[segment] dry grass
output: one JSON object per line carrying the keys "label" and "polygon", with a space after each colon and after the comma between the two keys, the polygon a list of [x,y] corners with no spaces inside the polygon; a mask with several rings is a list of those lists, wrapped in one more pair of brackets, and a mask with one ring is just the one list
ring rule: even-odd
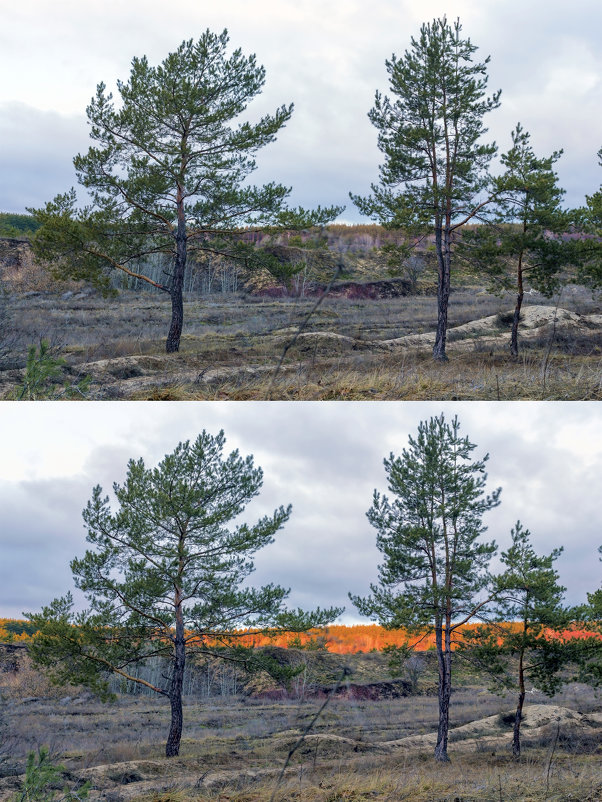
{"label": "dry grass", "polygon": [[356,359],[352,365],[322,361],[314,363],[309,369],[304,365],[290,367],[280,373],[273,384],[271,374],[250,377],[243,373],[222,379],[216,378],[196,391],[185,384],[138,392],[132,397],[158,400],[210,399],[247,400],[268,398],[290,400],[489,400],[593,400],[602,398],[602,358],[569,358],[561,354],[552,355],[544,369],[544,354],[530,352],[516,360],[497,354],[459,354],[444,364],[434,363],[428,354],[414,352],[396,356],[378,355]]}

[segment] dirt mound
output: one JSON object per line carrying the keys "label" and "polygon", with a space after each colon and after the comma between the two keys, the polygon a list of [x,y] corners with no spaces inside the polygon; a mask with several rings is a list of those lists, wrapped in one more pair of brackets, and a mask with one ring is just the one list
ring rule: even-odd
{"label": "dirt mound", "polygon": [[[593,730],[599,734],[599,728],[602,724],[602,713],[586,715],[570,709],[551,704],[535,704],[524,707],[521,728],[523,740],[542,735],[550,725],[588,734]],[[474,749],[478,743],[481,748],[485,745],[492,748],[506,746],[512,739],[514,709],[500,714],[486,717],[452,729],[449,735],[450,742],[455,743],[455,748]],[[413,736],[383,743],[390,748],[408,748],[430,746],[436,743],[437,733],[430,733],[425,735]]]}
{"label": "dirt mound", "polygon": [[[558,728],[570,733],[572,738],[593,736],[598,739],[602,722],[602,713],[592,714],[583,714],[573,710],[555,705],[538,704],[524,707],[521,729],[522,737],[525,742],[537,737],[548,736]],[[510,710],[503,713],[483,718],[451,729],[449,733],[449,741],[454,744],[454,751],[473,751],[477,748],[505,748],[512,742],[512,724],[514,711]],[[323,743],[333,741],[339,748],[344,744],[355,751],[369,747],[386,751],[395,751],[400,749],[421,750],[434,747],[437,739],[437,732],[432,732],[422,735],[414,735],[395,740],[368,742],[342,738],[327,732],[323,732],[318,735],[307,735],[306,740],[318,739]]]}
{"label": "dirt mound", "polygon": [[[328,298],[369,299],[375,300],[389,298],[406,297],[415,293],[411,283],[407,279],[400,278],[365,282],[348,281],[335,284],[328,293]],[[269,297],[274,298],[287,297],[294,293],[289,292],[286,288],[279,286],[270,286],[255,290],[252,294],[259,297]],[[307,298],[319,297],[326,291],[327,285],[310,282],[303,287],[303,296]],[[429,287],[419,294],[433,294],[433,288]]]}
{"label": "dirt mound", "polygon": [[[602,337],[602,314],[580,315],[565,309],[552,306],[531,306],[523,308],[519,325],[519,337],[525,343],[547,333],[553,334],[545,330],[554,327],[554,334],[574,334],[584,332],[599,331]],[[473,349],[477,340],[479,345],[495,348],[508,346],[511,320],[513,311],[509,311],[479,319],[448,329],[448,341],[453,344],[453,350]],[[382,341],[380,345],[391,348],[429,346],[434,343],[435,333],[428,333],[408,336],[391,340]]]}
{"label": "dirt mound", "polygon": [[[592,335],[599,334],[602,344],[602,314],[580,315],[565,309],[551,306],[532,306],[524,308],[519,325],[519,340],[524,343],[548,336],[566,336],[575,337],[582,334]],[[482,318],[448,329],[448,341],[451,345],[449,350],[458,351],[474,350],[475,347],[496,349],[509,347],[510,323],[514,312],[510,311]],[[395,350],[404,348],[421,349],[430,349],[435,341],[435,332],[406,335],[398,338],[370,341],[336,334],[332,332],[304,332],[297,339],[302,343],[327,343],[351,350],[363,349]]]}
{"label": "dirt mound", "polygon": [[[411,694],[411,684],[404,680],[394,680],[362,684],[350,683],[337,689],[335,694],[338,698],[342,698],[352,700],[369,700],[374,701],[397,698],[406,697]],[[327,691],[325,688],[325,696]]]}
{"label": "dirt mound", "polygon": [[330,297],[342,297],[350,299],[375,299],[403,297],[413,294],[412,284],[408,281],[402,278],[361,283],[357,282],[346,282],[333,286],[329,293]]}

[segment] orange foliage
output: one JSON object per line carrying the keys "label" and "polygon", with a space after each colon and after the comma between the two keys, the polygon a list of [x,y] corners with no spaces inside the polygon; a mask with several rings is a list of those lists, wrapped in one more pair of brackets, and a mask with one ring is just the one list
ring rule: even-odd
{"label": "orange foliage", "polygon": [[32,637],[25,632],[16,633],[7,628],[7,624],[17,625],[20,630],[22,624],[23,625],[27,623],[18,619],[4,618],[0,618],[0,642],[28,642]]}
{"label": "orange foliage", "polygon": [[[250,630],[243,634],[237,633],[236,641],[242,645],[258,647],[269,645],[273,645],[285,648],[324,648],[331,653],[344,654],[375,651],[380,651],[387,645],[402,645],[407,642],[418,651],[424,651],[435,648],[435,633],[409,636],[405,630],[388,630],[376,624],[366,625],[332,625],[324,628],[294,635],[290,633],[278,635],[269,636]],[[14,619],[0,618],[0,642],[28,642],[32,637],[26,633],[16,634],[5,629],[8,622],[20,624],[26,623]],[[572,629],[561,633],[566,639],[592,637],[593,633],[578,629]],[[460,628],[460,632],[473,629],[479,625],[467,624]],[[512,622],[505,626],[518,629],[521,624]]]}
{"label": "orange foliage", "polygon": [[[296,635],[287,634],[277,635],[271,637],[252,631],[236,639],[241,645],[258,647],[269,645],[274,645],[285,648],[289,647],[306,648],[324,648],[331,653],[344,654],[375,651],[381,651],[387,644],[400,646],[407,642],[418,651],[424,651],[435,648],[435,634],[410,635],[402,629],[388,630],[376,624],[347,626],[343,625],[332,625],[320,630],[314,630]],[[589,637],[593,634],[582,630],[571,630],[563,633],[564,637],[573,638]],[[477,624],[467,624],[460,628],[459,633],[476,628]],[[506,626],[520,628],[520,623],[511,623]]]}

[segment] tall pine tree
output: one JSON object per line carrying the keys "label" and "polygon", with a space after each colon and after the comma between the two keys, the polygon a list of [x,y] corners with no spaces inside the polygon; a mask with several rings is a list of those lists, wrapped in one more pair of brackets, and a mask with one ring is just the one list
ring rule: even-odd
{"label": "tall pine tree", "polygon": [[482,522],[483,514],[499,504],[500,488],[489,495],[485,493],[487,454],[482,460],[472,461],[471,455],[476,446],[459,433],[460,425],[456,417],[449,425],[443,415],[420,423],[417,438],[409,437],[409,447],[403,450],[401,457],[390,456],[384,463],[393,500],[375,491],[372,506],[366,515],[377,531],[377,546],[384,558],[379,568],[379,583],[370,585],[371,595],[365,598],[349,595],[362,614],[377,620],[386,628],[402,628],[415,633],[434,632],[438,664],[439,722],[435,758],[440,761],[449,761],[447,752],[452,669],[452,649],[459,627],[479,614],[485,602],[482,592],[488,584],[487,566],[496,549],[495,543],[480,540],[487,529]]}
{"label": "tall pine tree", "polygon": [[445,360],[453,248],[456,233],[469,221],[479,216],[489,201],[489,163],[497,149],[495,144],[485,144],[481,140],[487,130],[484,126],[485,115],[499,106],[499,90],[491,97],[486,96],[488,56],[482,63],[472,59],[478,47],[462,37],[459,19],[451,26],[444,17],[422,25],[418,39],[411,38],[410,47],[400,59],[394,55],[386,62],[393,99],[377,93],[369,118],[378,131],[378,146],[386,159],[380,168],[380,183],[371,185],[372,195],[366,198],[351,194],[350,196],[361,212],[390,227],[403,229],[410,240],[434,234],[438,269],[438,320],[433,354],[435,359]]}
{"label": "tall pine tree", "polygon": [[499,287],[516,290],[516,300],[512,322],[510,349],[512,356],[518,356],[518,329],[523,301],[525,279],[535,289],[550,297],[557,287],[561,269],[574,259],[572,244],[562,239],[569,229],[569,218],[560,205],[565,191],[559,187],[554,165],[563,153],[557,150],[547,158],[537,158],[530,143],[530,134],[518,123],[512,134],[512,147],[500,158],[505,171],[493,181],[492,188],[495,201],[491,208],[493,212],[488,224],[463,232],[460,250],[469,267],[480,275],[489,275]]}
{"label": "tall pine tree", "polygon": [[[254,569],[253,554],[270,543],[289,517],[290,509],[281,507],[252,525],[245,523],[232,524],[262,487],[262,469],[254,467],[252,455],[243,459],[236,451],[223,458],[224,432],[214,437],[204,431],[194,442],[182,442],[153,469],[146,468],[142,459],[129,462],[125,484],[113,486],[117,504],[115,511],[98,486],[83,513],[91,549],[70,563],[76,586],[88,597],[89,609],[74,613],[71,595],[55,600],[38,614],[27,614],[38,631],[29,653],[58,683],[84,684],[107,696],[107,677],[112,673],[139,684],[169,699],[172,719],[165,749],[167,757],[178,755],[183,725],[183,680],[187,657],[192,651],[278,672],[282,669],[272,661],[238,645],[243,627],[266,631],[303,631],[329,622],[341,612],[337,609],[308,613],[285,610],[284,603],[289,591],[273,583],[254,589],[244,582]],[[136,674],[136,666],[157,655],[166,662],[162,681],[155,685]]]}

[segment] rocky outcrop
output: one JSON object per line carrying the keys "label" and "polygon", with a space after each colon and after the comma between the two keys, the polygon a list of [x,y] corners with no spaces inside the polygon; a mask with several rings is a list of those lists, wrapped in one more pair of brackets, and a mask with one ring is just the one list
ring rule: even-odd
{"label": "rocky outcrop", "polygon": [[[378,299],[403,297],[415,294],[427,295],[436,294],[436,286],[423,288],[417,293],[413,290],[411,282],[402,278],[397,278],[366,282],[356,282],[350,281],[337,283],[330,289],[328,296],[333,298],[340,297],[352,299]],[[280,286],[271,286],[255,290],[252,294],[263,297],[285,297],[296,294]],[[306,284],[303,289],[303,297],[318,297],[325,292],[327,286],[312,282]]]}
{"label": "rocky outcrop", "polygon": [[39,291],[46,288],[49,281],[48,273],[35,263],[30,243],[27,239],[2,237],[0,241],[0,282],[3,288],[10,292],[18,292]]}
{"label": "rocky outcrop", "polygon": [[30,261],[32,257],[31,248],[28,239],[0,237],[0,269],[3,271],[17,271]]}

